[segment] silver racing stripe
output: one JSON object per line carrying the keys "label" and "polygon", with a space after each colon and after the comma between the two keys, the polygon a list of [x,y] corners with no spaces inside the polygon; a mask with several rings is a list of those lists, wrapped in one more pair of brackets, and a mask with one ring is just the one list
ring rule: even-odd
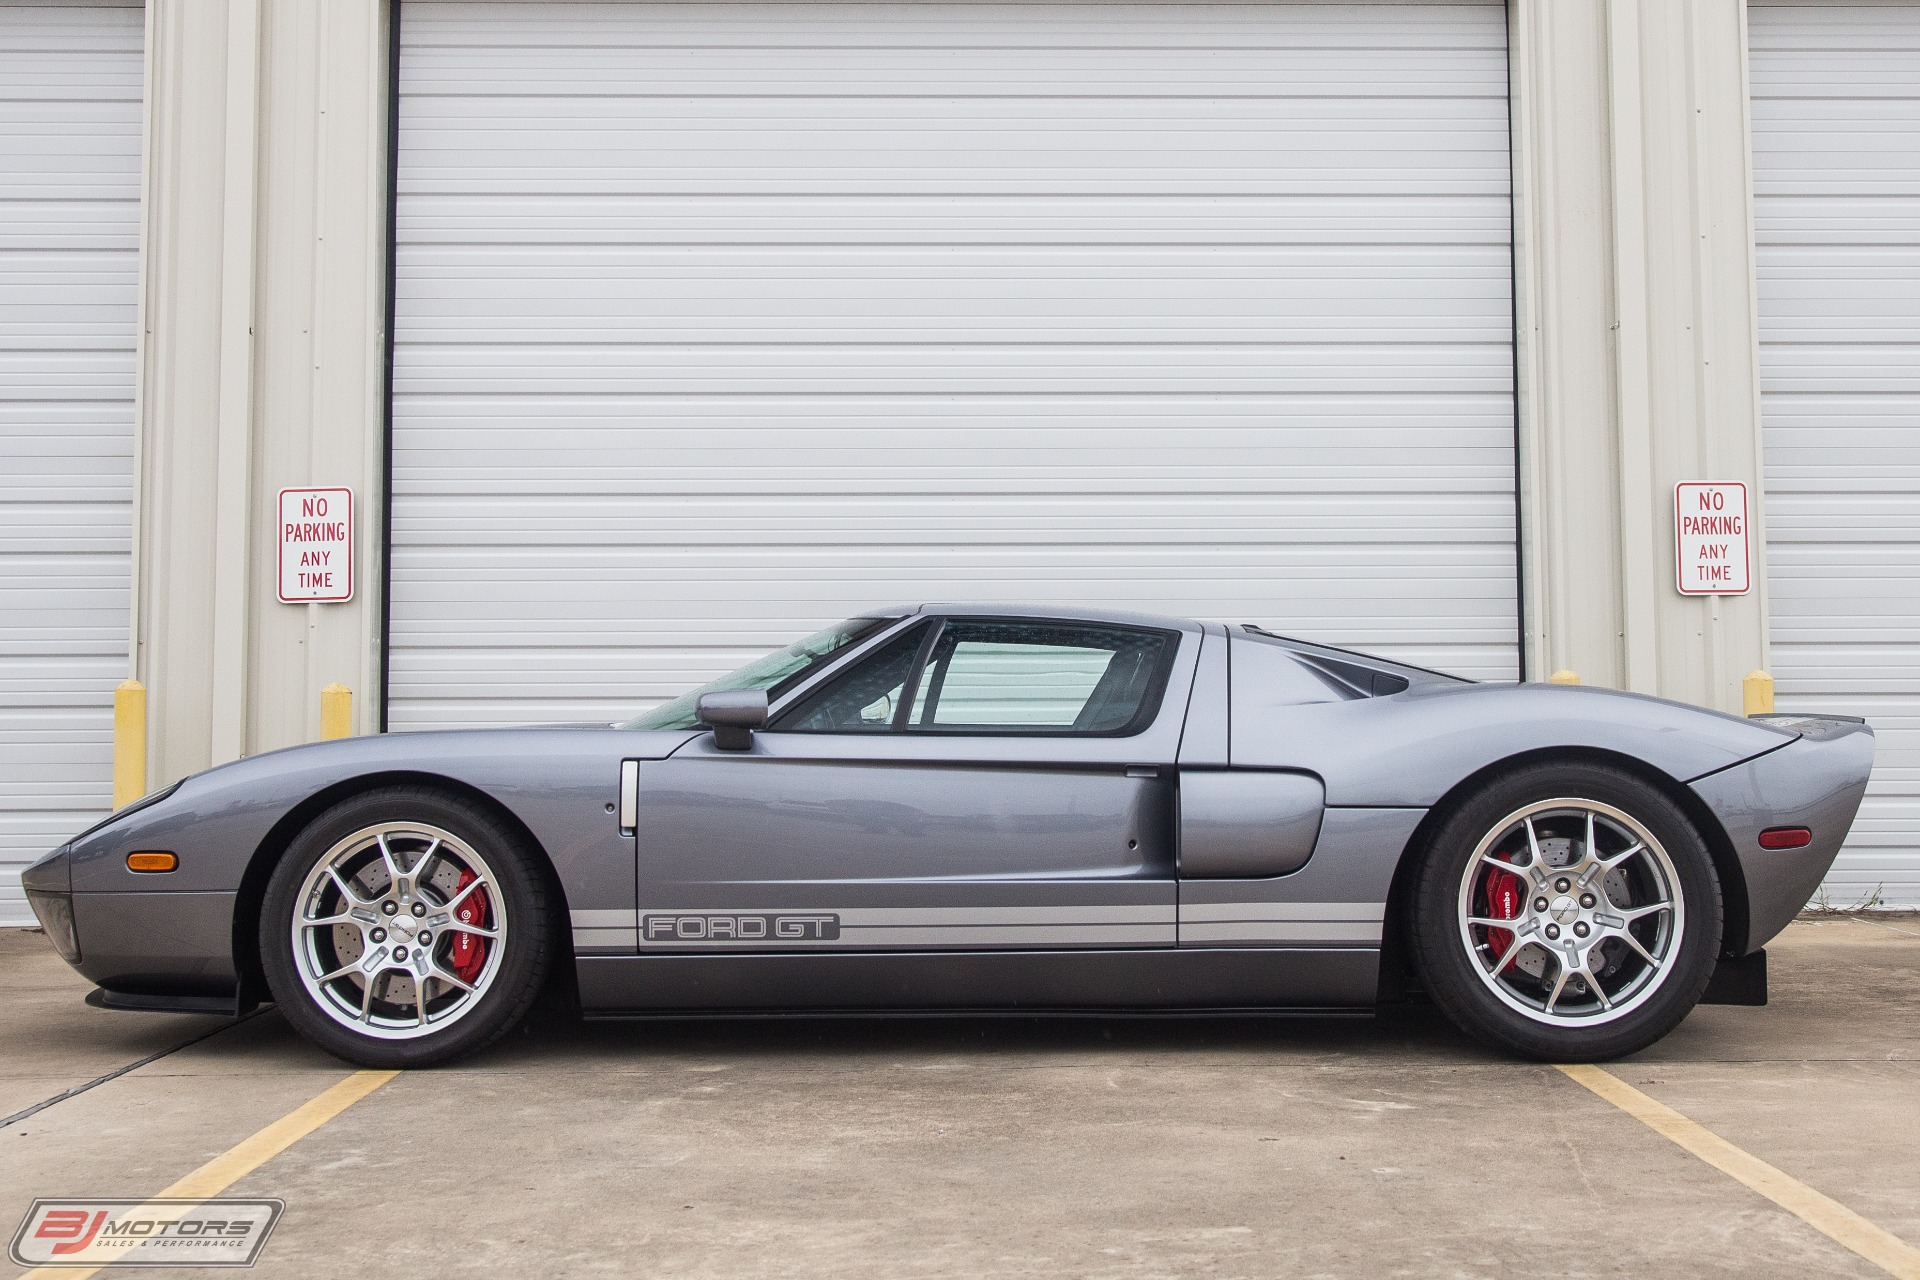
{"label": "silver racing stripe", "polygon": [[1101,946],[1173,946],[1176,942],[1175,926],[1171,920],[1159,925],[1002,925],[998,926],[922,925],[901,927],[861,926],[843,930],[841,940],[851,946],[906,948],[1059,946],[1064,945]]}
{"label": "silver racing stripe", "polygon": [[839,911],[843,927],[977,926],[1114,925],[1171,925],[1174,920],[1174,906],[1165,905],[1091,906],[1050,906],[899,908],[850,908]]}
{"label": "silver racing stripe", "polygon": [[574,910],[570,912],[575,954],[631,954],[637,947],[637,912],[630,910]]}
{"label": "silver racing stripe", "polygon": [[1237,946],[1253,944],[1318,944],[1378,947],[1383,936],[1380,922],[1292,922],[1254,921],[1250,922],[1225,922],[1180,926],[1181,945],[1186,946]]}
{"label": "silver racing stripe", "polygon": [[632,909],[622,910],[574,910],[570,912],[571,923],[574,928],[621,928],[632,929],[636,926],[638,913]]}
{"label": "silver racing stripe", "polygon": [[706,908],[650,908],[638,914],[639,943],[643,949],[700,950],[769,945],[814,948],[908,948],[1062,946],[1172,946],[1175,942],[1175,909],[1167,906],[887,907],[756,909],[730,914]]}
{"label": "silver racing stripe", "polygon": [[[1171,904],[1100,906],[1065,905],[980,907],[881,907],[756,906],[735,908],[670,906],[648,907],[644,915],[721,914],[731,911],[747,914],[780,914],[830,911],[848,925],[978,924],[1011,924],[1045,922],[1112,923],[1170,922],[1175,909]],[[636,927],[642,912],[631,910],[573,910],[570,919],[574,927]]]}
{"label": "silver racing stripe", "polygon": [[1182,945],[1219,946],[1282,943],[1363,946],[1379,946],[1383,933],[1384,904],[1377,903],[1210,903],[1182,904],[1179,914],[1179,931]]}
{"label": "silver racing stripe", "polygon": [[650,908],[645,911],[601,910],[572,912],[576,948],[584,952],[647,950],[718,950],[765,947],[816,949],[913,948],[1014,948],[1040,946],[1308,945],[1379,946],[1384,908],[1380,903],[1294,903],[1254,902],[1171,905],[940,907],[754,907],[731,912],[708,907]]}
{"label": "silver racing stripe", "polygon": [[1268,920],[1303,921],[1316,920],[1370,920],[1378,922],[1384,919],[1384,904],[1376,902],[1223,902],[1223,903],[1182,903],[1179,913],[1181,921]]}
{"label": "silver racing stripe", "polygon": [[572,932],[576,953],[586,954],[603,953],[627,953],[634,950],[637,942],[637,933],[633,927],[619,928],[576,928]]}

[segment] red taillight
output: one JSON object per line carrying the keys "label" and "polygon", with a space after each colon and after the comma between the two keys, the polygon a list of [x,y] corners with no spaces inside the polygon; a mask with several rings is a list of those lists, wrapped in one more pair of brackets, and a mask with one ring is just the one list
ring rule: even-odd
{"label": "red taillight", "polygon": [[1762,848],[1771,850],[1794,849],[1805,847],[1811,843],[1813,836],[1809,828],[1801,827],[1779,827],[1765,830],[1758,836],[1758,843]]}

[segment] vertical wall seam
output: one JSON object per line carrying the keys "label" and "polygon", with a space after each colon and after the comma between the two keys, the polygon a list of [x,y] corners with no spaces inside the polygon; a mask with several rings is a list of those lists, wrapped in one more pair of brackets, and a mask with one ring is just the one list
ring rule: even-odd
{"label": "vertical wall seam", "polygon": [[1749,508],[1752,595],[1758,611],[1758,650],[1760,667],[1771,671],[1770,588],[1767,572],[1765,419],[1761,385],[1756,180],[1753,141],[1750,22],[1746,0],[1732,0],[1737,40],[1736,50],[1740,115],[1740,161],[1742,168],[1741,233],[1746,250],[1746,312],[1748,369],[1745,381],[1749,400],[1751,467],[1755,480]]}
{"label": "vertical wall seam", "polygon": [[261,35],[260,0],[230,0],[226,11],[227,51],[224,130],[220,300],[215,485],[212,641],[208,658],[211,693],[210,758],[215,764],[243,757],[248,748],[246,692],[252,664],[249,660],[253,462],[254,376],[258,202],[258,96]]}
{"label": "vertical wall seam", "polygon": [[1549,406],[1555,405],[1566,380],[1560,334],[1553,325],[1547,300],[1554,283],[1541,264],[1562,261],[1565,239],[1556,231],[1560,172],[1558,153],[1548,140],[1557,136],[1561,118],[1559,96],[1564,87],[1552,71],[1554,61],[1548,52],[1557,36],[1551,6],[1529,3],[1534,31],[1527,57],[1532,98],[1521,118],[1533,117],[1535,128],[1529,147],[1532,208],[1529,231],[1532,261],[1523,266],[1532,282],[1528,294],[1537,306],[1530,328],[1539,354],[1535,367],[1540,379],[1531,403],[1535,412],[1533,477],[1537,504],[1536,525],[1541,529],[1536,566],[1549,612],[1540,622],[1542,670],[1551,671],[1569,662],[1571,603],[1569,574],[1554,571],[1564,565],[1569,545],[1562,421],[1550,420]]}
{"label": "vertical wall seam", "polygon": [[1545,587],[1543,594],[1548,611],[1540,624],[1542,670],[1553,671],[1566,655],[1571,602],[1567,574],[1552,571],[1564,560],[1568,543],[1561,422],[1550,420],[1549,406],[1555,404],[1565,378],[1559,334],[1550,321],[1547,298],[1553,282],[1540,264],[1559,261],[1564,247],[1555,227],[1559,166],[1556,150],[1544,140],[1555,138],[1560,121],[1558,95],[1563,87],[1552,73],[1553,60],[1545,53],[1557,35],[1549,7],[1529,4],[1534,34],[1527,55],[1531,103],[1521,118],[1533,117],[1533,135],[1528,144],[1531,176],[1529,232],[1532,261],[1523,265],[1530,279],[1529,296],[1537,307],[1530,326],[1538,354],[1535,368],[1540,380],[1532,398],[1534,459],[1531,470],[1537,506],[1536,525],[1540,530],[1535,569]]}
{"label": "vertical wall seam", "polygon": [[1549,38],[1550,19],[1528,0],[1508,0],[1508,106],[1510,166],[1510,264],[1513,313],[1514,417],[1516,537],[1520,586],[1521,678],[1552,667],[1555,626],[1565,611],[1556,580],[1542,573],[1555,554],[1560,506],[1551,493],[1552,471],[1547,462],[1553,430],[1547,416],[1553,355],[1543,323],[1545,281],[1536,266],[1547,255],[1545,221],[1540,215],[1550,187],[1542,172],[1549,160],[1537,140],[1549,134],[1550,94],[1542,78],[1539,44]]}
{"label": "vertical wall seam", "polygon": [[378,572],[380,582],[367,584],[365,602],[359,607],[355,670],[360,694],[354,709],[355,733],[382,729],[381,712],[384,702],[385,599],[387,574],[384,549],[387,503],[381,495],[385,473],[386,331],[391,161],[387,149],[392,89],[390,63],[391,3],[377,2],[363,30],[362,67],[367,74],[356,82],[374,109],[366,112],[359,131],[363,162],[378,169],[360,169],[359,241],[364,247],[360,269],[361,340],[357,353],[360,435],[358,473],[365,496],[362,537],[356,548],[369,572]]}
{"label": "vertical wall seam", "polygon": [[[147,362],[151,353],[147,334],[152,322],[149,217],[153,205],[151,189],[155,129],[153,85],[158,6],[143,6],[139,203],[136,239],[136,310],[132,412],[133,422],[129,517],[128,634],[127,678],[140,678],[142,650],[146,631],[142,608],[143,560],[146,543],[144,528],[147,486],[143,481],[149,453],[146,411]],[[151,741],[146,744],[151,759]]]}
{"label": "vertical wall seam", "polygon": [[1620,651],[1624,687],[1635,692],[1657,693],[1659,682],[1652,557],[1652,465],[1647,228],[1642,68],[1639,47],[1642,36],[1638,0],[1609,0],[1607,7],[1607,89],[1610,132],[1614,350],[1616,491],[1621,559],[1617,590],[1621,613]]}
{"label": "vertical wall seam", "polygon": [[[310,248],[309,292],[312,310],[305,347],[307,429],[303,485],[332,484],[335,477],[321,474],[320,437],[325,427],[314,411],[321,401],[323,330],[328,318],[327,212],[332,185],[328,180],[332,29],[336,5],[322,4],[311,14],[317,28],[314,53],[312,142],[313,242]],[[319,737],[323,727],[318,692],[325,676],[318,657],[322,604],[310,601],[303,609],[301,669],[304,677],[298,694],[304,740]]]}
{"label": "vertical wall seam", "polygon": [[[1704,169],[1706,132],[1712,126],[1706,115],[1704,52],[1700,36],[1701,4],[1727,0],[1688,0],[1679,13],[1686,49],[1686,79],[1682,107],[1686,114],[1685,151],[1690,178],[1687,249],[1692,267],[1689,284],[1692,302],[1691,351],[1692,403],[1697,425],[1692,437],[1693,476],[1716,476],[1723,473],[1717,442],[1718,407],[1712,362],[1716,329],[1711,273],[1713,266],[1712,207]],[[1727,639],[1719,597],[1708,597],[1703,611],[1696,606],[1684,619],[1690,633],[1682,641],[1705,661],[1705,686],[1719,695],[1725,680]],[[1662,521],[1666,538],[1678,538],[1671,523]],[[1677,561],[1677,545],[1669,559]],[[1749,494],[1749,519],[1754,498]],[[1697,618],[1704,611],[1704,626]]]}
{"label": "vertical wall seam", "polygon": [[[141,680],[151,689],[154,683],[147,659],[147,642],[155,626],[146,586],[152,579],[147,562],[151,549],[150,525],[165,511],[164,490],[152,480],[154,472],[164,466],[164,453],[150,419],[158,400],[152,395],[153,374],[157,363],[153,333],[162,308],[156,300],[164,273],[154,267],[154,222],[164,194],[154,190],[158,175],[153,161],[168,126],[167,114],[156,107],[162,98],[156,91],[164,44],[170,27],[162,23],[163,11],[157,4],[146,4],[143,14],[140,205],[138,220],[136,322],[133,409],[132,493],[129,514],[128,677]],[[158,759],[158,745],[154,740],[155,716],[145,718],[145,749],[148,762]],[[165,690],[157,695],[164,707]]]}
{"label": "vertical wall seam", "polygon": [[384,344],[382,389],[380,555],[380,601],[377,628],[379,691],[378,731],[389,731],[391,659],[394,400],[395,323],[397,292],[397,215],[400,113],[401,0],[388,0],[387,131]]}
{"label": "vertical wall seam", "polygon": [[1526,548],[1528,527],[1526,501],[1528,452],[1523,449],[1523,378],[1519,247],[1521,218],[1518,196],[1519,149],[1520,145],[1515,109],[1515,26],[1517,10],[1511,0],[1507,0],[1506,85],[1509,179],[1508,209],[1511,399],[1512,409],[1515,626],[1516,632],[1516,672],[1518,680],[1525,683],[1529,675],[1530,624],[1529,619],[1530,599],[1527,578],[1531,561]]}
{"label": "vertical wall seam", "polygon": [[152,134],[144,161],[152,175],[143,194],[142,229],[150,232],[141,252],[153,262],[147,270],[149,306],[142,326],[147,355],[137,371],[143,419],[138,429],[146,452],[136,483],[142,490],[140,554],[147,562],[140,579],[141,648],[135,674],[149,689],[148,744],[149,780],[154,786],[169,783],[184,773],[166,747],[184,724],[199,722],[199,707],[187,713],[188,691],[176,689],[171,676],[182,668],[167,644],[182,610],[173,592],[164,589],[169,576],[161,567],[177,507],[174,497],[181,460],[176,418],[174,364],[181,321],[178,279],[181,221],[172,211],[181,194],[177,168],[184,148],[185,123],[174,85],[186,56],[182,48],[184,17],[173,5],[148,0],[152,36],[143,91],[151,100]]}

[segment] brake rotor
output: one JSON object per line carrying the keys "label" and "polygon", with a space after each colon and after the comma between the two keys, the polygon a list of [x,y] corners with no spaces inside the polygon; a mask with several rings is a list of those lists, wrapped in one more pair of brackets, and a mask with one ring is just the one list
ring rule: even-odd
{"label": "brake rotor", "polygon": [[[1572,838],[1551,836],[1537,840],[1541,863],[1547,868],[1557,870],[1572,866],[1578,859]],[[1547,981],[1549,967],[1549,954],[1540,944],[1528,942],[1514,959],[1511,967],[1539,982]],[[1510,876],[1521,888],[1525,892],[1524,883],[1516,876]],[[1518,915],[1517,907],[1513,914]]]}

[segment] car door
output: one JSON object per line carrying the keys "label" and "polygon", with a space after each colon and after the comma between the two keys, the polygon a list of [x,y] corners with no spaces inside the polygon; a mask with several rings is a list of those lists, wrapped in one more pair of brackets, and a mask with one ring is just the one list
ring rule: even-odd
{"label": "car door", "polygon": [[747,751],[724,750],[703,733],[666,760],[639,764],[636,845],[641,952],[812,950],[997,950],[1173,947],[1176,940],[1174,768],[1200,631],[1058,619],[943,615],[908,618],[849,666],[782,699]]}

